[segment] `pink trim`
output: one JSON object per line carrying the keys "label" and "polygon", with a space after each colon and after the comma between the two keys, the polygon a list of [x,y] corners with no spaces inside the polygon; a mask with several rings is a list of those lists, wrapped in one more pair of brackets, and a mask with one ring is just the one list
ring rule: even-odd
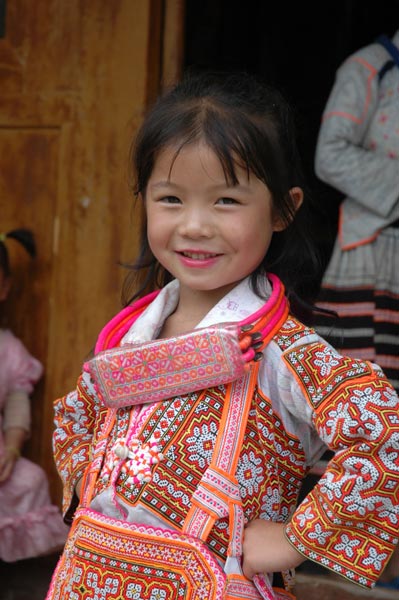
{"label": "pink trim", "polygon": [[282,317],[285,312],[286,312],[287,306],[286,302],[281,302],[279,308],[270,320],[265,328],[261,331],[263,339],[270,332],[279,321]]}
{"label": "pink trim", "polygon": [[[265,314],[268,312],[272,312],[276,305],[278,305],[277,310],[270,317],[265,327],[260,330],[263,342],[267,336],[288,313],[288,304],[284,296],[284,286],[278,277],[274,274],[268,273],[268,277],[273,284],[273,290],[269,299],[262,308],[248,318],[253,320],[254,316]],[[243,355],[245,362],[250,362],[255,356],[255,350],[251,348]],[[242,321],[240,325],[244,323]]]}
{"label": "pink trim", "polygon": [[242,326],[249,324],[251,324],[258,319],[266,314],[276,303],[280,293],[282,284],[277,276],[271,273],[268,273],[267,276],[272,284],[272,292],[267,302],[257,311],[245,319],[239,322],[239,325]]}
{"label": "pink trim", "polygon": [[[141,298],[132,304],[126,307],[111,319],[105,326],[100,333],[95,348],[95,353],[108,348],[116,346],[138,317],[139,315],[134,316],[133,313],[137,311],[141,308],[149,304],[158,295],[160,290],[157,290]],[[107,337],[112,333],[112,334],[108,341],[107,346],[106,344]],[[119,327],[117,325],[125,320],[125,323]],[[132,318],[128,320],[129,314],[132,314]]]}
{"label": "pink trim", "polygon": [[[95,354],[103,350],[116,347],[127,332],[140,315],[143,309],[149,305],[155,298],[159,294],[160,290],[156,290],[126,307],[110,320],[100,333],[94,350]],[[240,326],[248,325],[253,323],[274,309],[280,301],[280,297],[284,294],[284,289],[279,277],[269,272],[267,276],[272,285],[272,292],[270,297],[260,309],[237,324]],[[284,313],[286,306],[286,302],[282,302],[275,313],[271,317],[264,329],[260,331],[263,339],[271,331]],[[244,354],[245,361],[248,362],[253,359],[255,353],[252,349],[251,357]]]}

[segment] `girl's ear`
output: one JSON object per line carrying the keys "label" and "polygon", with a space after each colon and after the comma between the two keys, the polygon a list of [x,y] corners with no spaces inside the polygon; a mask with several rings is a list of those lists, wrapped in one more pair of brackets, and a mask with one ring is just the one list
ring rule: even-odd
{"label": "girl's ear", "polygon": [[1,277],[0,275],[0,301],[4,301],[7,297],[11,286],[11,278],[5,276]]}
{"label": "girl's ear", "polygon": [[[293,218],[297,211],[300,207],[303,201],[304,194],[302,188],[298,187],[294,187],[289,190],[290,197],[291,195],[293,213],[292,218]],[[275,219],[273,227],[274,231],[278,232],[283,230],[287,228],[288,224],[279,217]]]}
{"label": "girl's ear", "polygon": [[292,187],[289,192],[291,197],[293,201],[293,204],[295,208],[295,214],[302,204],[304,195],[302,188],[298,187]]}

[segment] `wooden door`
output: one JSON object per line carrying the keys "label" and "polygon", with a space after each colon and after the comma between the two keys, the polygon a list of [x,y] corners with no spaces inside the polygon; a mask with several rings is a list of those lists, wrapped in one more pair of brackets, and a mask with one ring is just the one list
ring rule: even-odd
{"label": "wooden door", "polygon": [[[92,348],[101,327],[121,307],[120,293],[124,272],[117,263],[133,259],[137,246],[137,227],[132,196],[128,184],[128,149],[145,108],[157,93],[163,80],[175,77],[178,71],[173,54],[181,44],[182,2],[178,0],[45,0],[7,0],[4,36],[0,40],[0,232],[17,227],[30,227],[36,236],[38,256],[33,262],[12,240],[8,243],[14,272],[14,286],[8,302],[0,308],[3,325],[11,328],[45,367],[45,374],[33,395],[33,430],[26,454],[46,469],[54,498],[59,498],[60,482],[54,467],[51,448],[53,425],[53,400],[73,389],[83,361]],[[163,40],[168,40],[167,52],[162,54]]]}

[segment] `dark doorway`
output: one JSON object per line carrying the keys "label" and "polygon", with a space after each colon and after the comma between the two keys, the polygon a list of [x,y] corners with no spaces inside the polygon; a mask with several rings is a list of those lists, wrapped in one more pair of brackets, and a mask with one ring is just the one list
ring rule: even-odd
{"label": "dark doorway", "polygon": [[303,2],[292,3],[261,0],[186,0],[185,66],[208,67],[219,69],[242,69],[259,74],[278,86],[285,94],[296,109],[298,117],[298,128],[304,166],[315,205],[315,235],[325,265],[328,259],[336,232],[337,214],[340,198],[337,192],[316,178],[313,168],[314,150],[322,112],[333,83],[336,69],[347,56],[359,48],[370,43],[380,34],[385,33],[391,36],[399,26],[399,2],[395,0],[382,0],[378,2],[369,0],[325,0],[319,3]]}

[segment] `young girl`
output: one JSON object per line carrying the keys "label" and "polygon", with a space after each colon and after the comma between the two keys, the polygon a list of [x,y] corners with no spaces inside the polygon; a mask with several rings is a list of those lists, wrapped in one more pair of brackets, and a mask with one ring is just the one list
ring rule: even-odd
{"label": "young girl", "polygon": [[[61,548],[65,542],[68,529],[63,522],[59,509],[51,504],[46,476],[43,469],[20,455],[30,431],[30,395],[36,382],[40,379],[43,369],[39,361],[30,355],[20,340],[16,338],[10,330],[0,329],[0,560],[11,562],[45,554]],[[33,257],[36,252],[31,232],[21,229],[16,229],[0,236],[0,302],[7,298],[11,283],[11,276],[6,239],[13,239],[21,244]]]}
{"label": "young girl", "polygon": [[[98,338],[95,357],[85,365],[76,390],[56,402],[55,458],[64,484],[64,518],[73,523],[68,543],[51,582],[48,598],[132,598],[143,599],[292,597],[292,570],[307,557],[363,586],[373,586],[397,543],[399,512],[399,400],[378,366],[342,356],[289,311],[287,296],[298,306],[297,294],[313,261],[312,247],[304,229],[303,187],[290,109],[278,92],[245,75],[201,74],[189,76],[158,100],[143,123],[133,151],[137,195],[145,207],[140,256],[133,275],[136,288],[142,272],[146,272],[138,297],[105,327]],[[298,507],[296,502],[303,478],[327,447],[336,452],[324,476]]]}

